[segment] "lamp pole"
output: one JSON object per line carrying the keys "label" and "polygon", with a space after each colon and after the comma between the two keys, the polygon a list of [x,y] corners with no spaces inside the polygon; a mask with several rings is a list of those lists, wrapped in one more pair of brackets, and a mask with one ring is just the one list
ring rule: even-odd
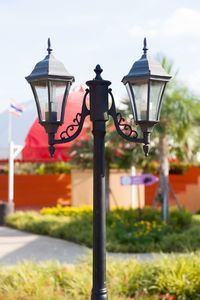
{"label": "lamp pole", "polygon": [[[122,80],[126,86],[132,106],[134,119],[135,123],[139,125],[143,134],[143,138],[138,138],[138,133],[128,124],[121,114],[116,112],[115,102],[110,86],[111,82],[107,80],[103,80],[101,76],[102,70],[99,64],[96,66],[95,70],[96,77],[92,80],[86,82],[89,88],[87,89],[83,99],[82,112],[77,114],[72,124],[65,129],[57,139],[56,134],[59,126],[63,124],[65,107],[70,86],[74,82],[74,77],[68,73],[63,64],[55,59],[51,53],[52,51],[50,41],[48,39],[48,54],[45,59],[37,63],[31,74],[26,77],[31,86],[35,99],[38,112],[39,123],[44,127],[48,135],[49,151],[52,158],[55,151],[55,144],[60,144],[69,142],[75,139],[80,133],[83,127],[85,118],[89,115],[93,125],[92,131],[94,139],[94,147],[93,152],[94,156],[93,173],[93,283],[91,300],[108,300],[106,284],[106,220],[105,197],[105,145],[106,123],[111,115],[112,116],[118,134],[130,142],[139,143],[143,143],[144,155],[148,155],[150,139],[150,134],[154,125],[158,123],[163,95],[166,84],[171,78],[157,62],[151,60],[147,57],[146,38],[144,41],[144,52],[140,60],[136,61],[128,74]],[[89,94],[89,110],[86,104],[86,99]],[[111,106],[108,105],[108,97],[111,96]],[[62,98],[60,95],[62,91]]]}
{"label": "lamp pole", "polygon": [[106,277],[106,220],[105,197],[105,149],[104,140],[106,131],[105,130],[105,121],[94,121],[93,124],[94,148],[93,152],[94,154],[93,177],[93,277],[92,300],[102,300],[107,299]]}
{"label": "lamp pole", "polygon": [[92,131],[94,139],[93,160],[94,158],[93,171],[93,277],[92,300],[104,300],[108,299],[107,295],[106,280],[106,220],[105,197],[105,145],[106,123],[108,120],[108,86],[112,83],[102,79],[100,74],[103,71],[98,64],[95,70],[96,75],[95,79],[86,83],[90,88],[90,118],[93,123],[93,129]]}

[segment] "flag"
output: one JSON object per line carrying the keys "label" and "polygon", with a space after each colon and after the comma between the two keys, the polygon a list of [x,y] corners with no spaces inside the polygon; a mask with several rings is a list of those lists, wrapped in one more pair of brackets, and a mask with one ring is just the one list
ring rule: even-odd
{"label": "flag", "polygon": [[10,102],[10,107],[9,111],[10,113],[15,115],[16,117],[20,117],[23,112],[25,109],[22,105],[17,103],[12,99]]}

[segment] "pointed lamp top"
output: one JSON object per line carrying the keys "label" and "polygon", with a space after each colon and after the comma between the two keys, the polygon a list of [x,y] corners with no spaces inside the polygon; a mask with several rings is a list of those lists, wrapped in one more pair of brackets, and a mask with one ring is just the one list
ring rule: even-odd
{"label": "pointed lamp top", "polygon": [[53,49],[51,47],[51,41],[49,37],[48,39],[48,45],[47,52],[48,50],[48,55],[50,55]]}
{"label": "pointed lamp top", "polygon": [[69,81],[74,82],[74,76],[71,75],[66,69],[63,63],[56,59],[51,53],[52,51],[50,38],[48,38],[48,49],[47,47],[48,54],[44,59],[36,64],[33,70],[30,75],[26,77],[27,81],[30,82],[34,80],[36,80],[40,78],[58,78]]}
{"label": "pointed lamp top", "polygon": [[147,45],[146,36],[144,39],[144,48],[143,49],[145,57],[146,56],[148,48],[147,49]]}
{"label": "pointed lamp top", "polygon": [[171,77],[163,68],[160,63],[152,59],[147,53],[148,48],[147,47],[147,42],[145,37],[144,40],[144,45],[143,50],[144,52],[141,58],[135,62],[129,72],[121,81],[125,84],[128,82],[136,80],[137,81],[139,80],[158,79],[166,81],[169,81]]}

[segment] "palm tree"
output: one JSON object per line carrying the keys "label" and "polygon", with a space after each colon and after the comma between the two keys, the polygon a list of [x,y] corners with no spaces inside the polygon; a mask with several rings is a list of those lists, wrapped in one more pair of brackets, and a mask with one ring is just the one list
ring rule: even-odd
{"label": "palm tree", "polygon": [[[199,118],[196,110],[197,100],[186,88],[181,85],[175,79],[170,83],[169,83],[164,96],[160,120],[160,123],[155,127],[154,134],[154,138],[157,137],[159,141],[159,150],[160,172],[160,182],[155,196],[155,200],[162,200],[162,211],[163,219],[167,222],[169,211],[169,197],[168,193],[169,185],[169,163],[170,151],[179,149],[179,155],[181,154],[184,159],[187,155],[187,162],[192,159],[192,149],[190,149],[190,158],[187,154],[186,148],[189,144],[189,137],[195,140],[191,133],[194,132],[194,128],[198,125],[196,121]],[[162,64],[167,72],[172,73],[173,64],[164,57],[162,60]],[[170,142],[172,145],[170,148]]]}
{"label": "palm tree", "polygon": [[[194,156],[197,151],[197,147],[199,139],[199,130],[197,129],[200,123],[200,105],[198,100],[182,84],[178,82],[176,77],[178,72],[173,72],[173,63],[166,58],[160,56],[159,59],[162,65],[166,70],[168,74],[173,74],[173,78],[168,85],[164,96],[161,113],[160,122],[155,128],[151,137],[152,143],[150,153],[148,159],[144,159],[143,153],[139,145],[135,147],[130,155],[133,164],[140,168],[147,169],[151,162],[156,159],[159,159],[159,163],[160,181],[156,192],[154,204],[158,201],[161,201],[163,219],[167,222],[168,214],[169,200],[168,191],[170,186],[169,183],[169,162],[170,156],[174,155],[176,157],[189,163],[194,162]],[[129,101],[125,99],[123,102],[125,108],[122,113],[127,118],[131,118],[131,105]]]}

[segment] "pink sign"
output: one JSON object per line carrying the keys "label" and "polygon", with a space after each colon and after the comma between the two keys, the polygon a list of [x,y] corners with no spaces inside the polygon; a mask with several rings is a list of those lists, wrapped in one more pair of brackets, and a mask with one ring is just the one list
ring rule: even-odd
{"label": "pink sign", "polygon": [[159,179],[155,176],[151,174],[141,174],[143,175],[129,176],[121,176],[120,179],[120,184],[123,185],[142,185],[140,184],[147,185],[151,185],[157,182],[158,180]]}

